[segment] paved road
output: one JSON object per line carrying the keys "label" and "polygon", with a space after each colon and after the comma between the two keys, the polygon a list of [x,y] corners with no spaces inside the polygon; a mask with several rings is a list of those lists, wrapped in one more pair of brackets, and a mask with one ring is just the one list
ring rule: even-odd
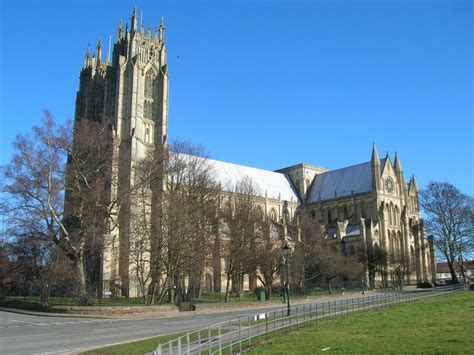
{"label": "paved road", "polygon": [[[240,315],[258,312],[246,309],[222,312],[215,314],[211,314],[188,312],[177,315],[163,317],[106,319],[88,318],[51,317],[47,316],[20,314],[0,311],[0,354],[22,354],[75,353],[93,347],[129,341],[203,327]],[[282,308],[282,305],[258,309],[259,312]]]}
{"label": "paved road", "polygon": [[[282,304],[275,306],[220,311],[219,313],[187,312],[160,317],[126,318],[115,318],[111,319],[60,317],[54,317],[38,315],[29,315],[0,311],[0,354],[57,354],[76,353],[94,347],[103,346],[189,330],[202,328],[222,321],[226,321],[239,316],[266,312],[284,308]],[[349,296],[343,297],[331,297],[331,304],[345,305]],[[328,307],[328,299],[318,299],[317,303],[325,302]],[[305,302],[310,302],[314,304],[315,300]]]}

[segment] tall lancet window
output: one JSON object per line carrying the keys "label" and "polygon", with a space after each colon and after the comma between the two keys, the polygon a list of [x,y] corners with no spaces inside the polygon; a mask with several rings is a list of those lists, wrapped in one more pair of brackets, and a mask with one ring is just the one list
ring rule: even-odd
{"label": "tall lancet window", "polygon": [[154,80],[155,76],[154,72],[150,69],[147,73],[145,78],[144,97],[145,97],[144,104],[144,117],[149,119],[153,119],[153,100],[154,84]]}

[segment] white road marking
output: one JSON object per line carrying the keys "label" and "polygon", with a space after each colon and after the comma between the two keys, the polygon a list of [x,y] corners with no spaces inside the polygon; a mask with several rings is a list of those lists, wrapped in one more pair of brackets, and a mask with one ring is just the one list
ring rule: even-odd
{"label": "white road marking", "polygon": [[58,335],[58,333],[49,333],[47,334],[26,335],[22,336],[8,337],[0,338],[0,340],[13,339],[17,339],[27,337],[32,337],[49,336]]}
{"label": "white road marking", "polygon": [[13,319],[9,319],[10,321],[20,323],[34,325],[39,325],[38,323],[28,322],[15,320]]}

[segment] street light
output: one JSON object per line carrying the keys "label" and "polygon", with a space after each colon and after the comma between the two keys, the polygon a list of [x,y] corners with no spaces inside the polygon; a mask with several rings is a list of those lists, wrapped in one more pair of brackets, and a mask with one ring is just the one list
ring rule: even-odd
{"label": "street light", "polygon": [[282,251],[283,263],[285,267],[284,274],[285,283],[284,284],[284,291],[286,296],[287,304],[287,316],[290,316],[291,312],[290,307],[290,296],[289,275],[289,256],[290,248],[287,243],[282,249]]}

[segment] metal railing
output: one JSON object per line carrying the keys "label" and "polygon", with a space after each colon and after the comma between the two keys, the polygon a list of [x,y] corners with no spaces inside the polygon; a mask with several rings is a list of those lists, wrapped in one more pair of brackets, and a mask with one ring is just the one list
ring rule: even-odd
{"label": "metal railing", "polygon": [[455,285],[429,289],[406,291],[398,291],[379,294],[348,298],[343,298],[321,302],[297,305],[290,308],[289,317],[287,308],[243,316],[224,322],[219,323],[194,331],[190,332],[163,344],[159,344],[153,354],[157,355],[172,354],[203,354],[242,353],[242,350],[261,341],[307,325],[316,322],[339,318],[352,313],[382,308],[395,304],[414,301],[452,293],[466,289],[466,285]]}

